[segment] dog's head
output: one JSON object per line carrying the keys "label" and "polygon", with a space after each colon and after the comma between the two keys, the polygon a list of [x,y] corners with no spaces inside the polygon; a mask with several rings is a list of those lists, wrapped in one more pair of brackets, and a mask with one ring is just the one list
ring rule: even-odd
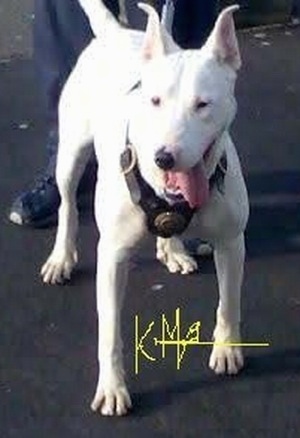
{"label": "dog's head", "polygon": [[236,109],[234,90],[237,72],[241,64],[240,56],[233,19],[233,13],[239,6],[231,6],[221,12],[207,41],[200,50],[181,50],[162,26],[155,10],[148,5],[143,4],[139,6],[148,13],[148,21],[142,54],[143,64],[140,93],[130,124],[130,138],[136,149],[140,168],[144,177],[157,193],[175,199],[183,196],[191,207],[200,207],[208,197],[208,178],[205,171],[205,158],[212,147],[231,123],[235,115]]}

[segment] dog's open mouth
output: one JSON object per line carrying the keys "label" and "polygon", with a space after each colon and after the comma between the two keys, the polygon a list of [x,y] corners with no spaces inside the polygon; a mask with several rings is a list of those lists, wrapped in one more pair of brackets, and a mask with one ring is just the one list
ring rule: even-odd
{"label": "dog's open mouth", "polygon": [[172,204],[178,203],[185,202],[185,199],[180,191],[181,190],[176,189],[174,192],[172,189],[165,188],[164,191],[164,195],[167,201],[171,203]]}
{"label": "dog's open mouth", "polygon": [[175,172],[169,171],[165,172],[165,188],[164,193],[167,201],[174,203],[186,201],[191,208],[199,208],[207,201],[209,194],[209,183],[204,171],[202,162],[199,162],[196,166],[184,172]]}

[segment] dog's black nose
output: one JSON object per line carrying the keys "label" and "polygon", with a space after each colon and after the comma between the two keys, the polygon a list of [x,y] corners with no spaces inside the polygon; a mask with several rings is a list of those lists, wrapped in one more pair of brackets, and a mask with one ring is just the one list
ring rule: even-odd
{"label": "dog's black nose", "polygon": [[162,148],[158,150],[155,155],[155,162],[158,167],[163,170],[171,170],[175,165],[175,160],[173,155],[172,154],[172,153],[166,151],[165,148]]}

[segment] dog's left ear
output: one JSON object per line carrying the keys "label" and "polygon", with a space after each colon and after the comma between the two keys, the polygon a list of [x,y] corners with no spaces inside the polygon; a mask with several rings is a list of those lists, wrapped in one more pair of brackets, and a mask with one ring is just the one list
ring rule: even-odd
{"label": "dog's left ear", "polygon": [[144,39],[144,43],[142,51],[142,55],[145,61],[148,61],[160,56],[180,50],[179,46],[177,46],[172,37],[162,25],[160,21],[160,17],[154,8],[148,4],[144,3],[138,3],[139,8],[146,12],[148,16],[148,21]]}
{"label": "dog's left ear", "polygon": [[213,51],[214,54],[221,63],[227,64],[235,70],[238,70],[241,66],[241,58],[234,24],[233,13],[239,9],[239,5],[233,5],[226,8],[221,12],[211,33],[205,45],[208,48]]}

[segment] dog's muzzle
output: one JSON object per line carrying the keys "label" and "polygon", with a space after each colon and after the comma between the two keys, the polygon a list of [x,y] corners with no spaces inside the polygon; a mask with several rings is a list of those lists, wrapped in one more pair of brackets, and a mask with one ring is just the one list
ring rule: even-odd
{"label": "dog's muzzle", "polygon": [[195,210],[190,207],[187,202],[180,202],[170,206],[167,201],[158,197],[152,188],[143,178],[138,167],[136,154],[133,148],[128,146],[121,155],[121,168],[125,178],[132,200],[135,204],[140,206],[145,214],[147,226],[150,232],[155,235],[165,238],[169,238],[175,235],[182,234],[188,226],[194,214]]}

